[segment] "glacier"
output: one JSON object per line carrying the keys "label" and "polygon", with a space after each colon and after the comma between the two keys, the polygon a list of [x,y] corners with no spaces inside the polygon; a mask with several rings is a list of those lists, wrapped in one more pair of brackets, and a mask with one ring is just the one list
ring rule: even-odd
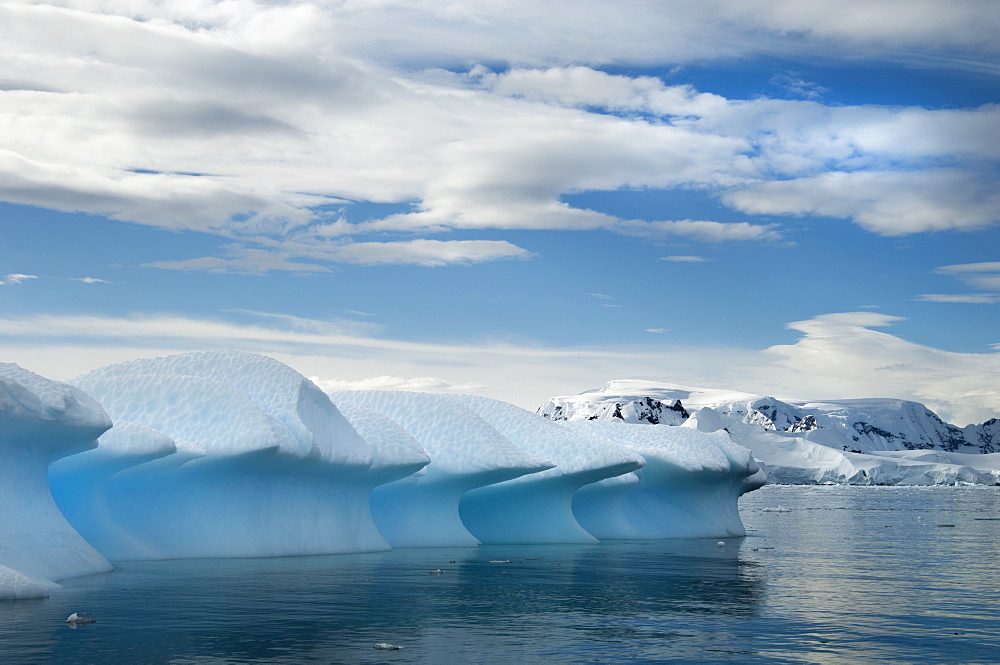
{"label": "glacier", "polygon": [[648,401],[633,410],[630,424],[613,415],[592,423],[559,423],[505,402],[477,396],[391,391],[344,391],[327,394],[298,372],[273,358],[242,351],[213,351],[134,360],[100,368],[62,384],[10,364],[0,364],[0,566],[0,600],[45,597],[69,577],[112,571],[112,561],[215,557],[262,557],[383,551],[393,547],[476,546],[480,544],[591,543],[620,538],[719,537],[743,535],[736,503],[740,495],[761,485],[763,477],[749,451],[733,443],[726,431],[676,427],[650,428],[636,423],[663,403]]}
{"label": "glacier", "polygon": [[539,408],[537,413],[555,421],[596,423],[603,422],[682,425],[707,432],[725,430],[735,442],[751,450],[770,482],[796,484],[825,483],[871,484],[1000,484],[1000,466],[997,459],[1000,448],[1000,421],[994,419],[960,428],[946,423],[920,403],[897,399],[864,399],[809,401],[791,401],[754,393],[693,387],[645,380],[614,380],[599,388],[576,395],[552,397]]}

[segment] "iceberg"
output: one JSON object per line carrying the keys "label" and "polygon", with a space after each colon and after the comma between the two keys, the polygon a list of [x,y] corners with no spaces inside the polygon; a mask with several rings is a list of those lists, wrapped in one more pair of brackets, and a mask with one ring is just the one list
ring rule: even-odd
{"label": "iceberg", "polygon": [[701,538],[743,536],[745,531],[738,512],[738,500],[741,495],[765,485],[766,477],[746,448],[734,444],[725,431],[704,432],[692,427],[635,424],[626,422],[575,420],[562,423],[563,427],[576,432],[600,436],[633,450],[646,460],[644,467],[624,477],[608,479],[582,488],[574,499],[573,510],[581,524],[599,539],[695,537]]}
{"label": "iceberg", "polygon": [[98,403],[73,386],[49,380],[13,364],[0,363],[0,598],[44,597],[57,580],[72,577],[110,571],[112,565],[74,529],[58,509],[49,487],[46,470],[54,460],[93,448],[98,437],[111,426],[111,421]]}
{"label": "iceberg", "polygon": [[369,499],[373,486],[413,471],[413,452],[378,451],[356,431],[320,389],[285,364],[257,354],[230,351],[201,352],[127,362],[101,368],[72,381],[103,404],[117,427],[99,440],[98,448],[54,466],[50,475],[57,502],[86,536],[113,560],[206,557],[256,557],[374,551],[389,549],[371,518]]}
{"label": "iceberg", "polygon": [[549,460],[556,465],[551,469],[468,491],[461,500],[460,511],[463,522],[480,541],[489,544],[522,543],[578,543],[599,542],[595,536],[580,525],[572,509],[573,498],[580,487],[641,468],[646,463],[642,456],[616,443],[584,433],[569,432],[555,423],[514,405],[483,397],[454,395],[447,397],[469,408],[519,448]]}
{"label": "iceberg", "polygon": [[553,468],[553,462],[520,449],[469,408],[445,395],[397,391],[341,391],[329,394],[334,402],[345,407],[359,406],[381,414],[397,424],[413,437],[428,454],[430,462],[420,473],[376,488],[371,494],[371,507],[383,536],[394,547],[474,546],[481,542],[467,527],[460,512],[460,503],[468,491]]}
{"label": "iceberg", "polygon": [[[720,537],[744,534],[736,508],[739,495],[762,484],[762,475],[748,451],[732,443],[717,412],[698,412],[681,427],[633,423],[660,422],[682,412],[679,402],[646,401],[633,410],[603,407],[594,419],[559,423],[504,402],[476,396],[387,391],[346,391],[327,395],[297,371],[271,358],[241,351],[189,353],[104,366],[66,383],[53,382],[11,364],[0,367],[0,599],[44,597],[64,578],[112,570],[109,561],[213,557],[263,557],[379,551],[392,547],[475,546],[479,544],[590,543],[619,538]],[[899,468],[927,463],[921,460],[899,458]]]}

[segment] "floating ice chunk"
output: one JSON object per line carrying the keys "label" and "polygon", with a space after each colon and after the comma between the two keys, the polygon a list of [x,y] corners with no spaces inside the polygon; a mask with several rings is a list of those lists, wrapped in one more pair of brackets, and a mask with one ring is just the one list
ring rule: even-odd
{"label": "floating ice chunk", "polygon": [[15,600],[48,598],[50,590],[59,586],[46,580],[33,579],[13,569],[0,565],[0,600]]}
{"label": "floating ice chunk", "polygon": [[459,503],[462,521],[482,543],[578,543],[597,542],[596,538],[581,527],[572,512],[573,495],[584,485],[639,469],[645,462],[640,455],[609,440],[569,431],[552,421],[508,403],[482,397],[452,395],[451,399],[469,408],[521,449],[554,462],[557,466],[548,470],[468,491]]}
{"label": "floating ice chunk", "polygon": [[392,546],[473,546],[480,543],[464,525],[458,512],[461,498],[469,490],[552,468],[552,462],[519,449],[470,409],[444,395],[395,391],[345,391],[332,393],[331,397],[337,404],[361,406],[379,412],[396,422],[414,437],[432,459],[421,474],[376,488],[371,497],[372,511],[385,538]]}
{"label": "floating ice chunk", "polygon": [[86,616],[86,613],[81,614],[76,612],[71,613],[64,622],[72,626],[87,625],[97,623],[96,619],[92,617]]}
{"label": "floating ice chunk", "polygon": [[[50,463],[61,457],[94,448],[96,439],[112,424],[98,403],[74,387],[46,379],[12,364],[2,363],[0,367],[0,565],[44,585],[46,581],[109,571],[112,566],[71,527],[57,507],[49,490],[47,470]],[[23,590],[24,581],[5,574],[6,582],[0,586]]]}
{"label": "floating ice chunk", "polygon": [[694,428],[605,422],[571,421],[562,425],[572,430],[596,434],[625,446],[640,454],[646,461],[646,466],[636,472],[638,483],[630,488],[600,483],[582,488],[574,500],[573,508],[581,525],[599,538],[713,537],[746,535],[738,511],[738,496],[763,485],[766,479],[748,450],[734,444],[725,431],[706,433]]}

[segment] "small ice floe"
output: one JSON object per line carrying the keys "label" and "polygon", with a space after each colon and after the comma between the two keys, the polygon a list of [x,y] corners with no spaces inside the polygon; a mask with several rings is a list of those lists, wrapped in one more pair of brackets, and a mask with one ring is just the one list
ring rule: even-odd
{"label": "small ice floe", "polygon": [[764,512],[776,512],[780,513],[791,512],[791,509],[779,505],[775,507],[768,507],[761,509],[763,513]]}
{"label": "small ice floe", "polygon": [[494,564],[508,564],[513,563],[509,560],[490,560],[489,563]]}
{"label": "small ice floe", "polygon": [[384,643],[377,643],[373,645],[373,649],[378,650],[400,650],[404,647],[401,646],[383,642]]}
{"label": "small ice floe", "polygon": [[723,547],[725,546],[725,542],[723,541],[719,541],[715,543],[717,547]]}
{"label": "small ice floe", "polygon": [[442,569],[435,569],[437,570],[433,570],[429,571],[429,574],[434,575],[440,575],[445,574],[446,571]]}
{"label": "small ice floe", "polygon": [[87,613],[79,613],[75,612],[67,617],[66,622],[69,626],[74,627],[81,625],[95,624],[97,619],[87,616],[83,616]]}

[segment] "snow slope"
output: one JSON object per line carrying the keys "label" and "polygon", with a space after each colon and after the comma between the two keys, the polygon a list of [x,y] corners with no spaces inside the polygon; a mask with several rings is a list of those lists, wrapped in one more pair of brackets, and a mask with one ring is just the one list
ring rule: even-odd
{"label": "snow slope", "polygon": [[59,579],[112,570],[110,563],[78,534],[59,511],[48,488],[47,469],[51,461],[93,448],[97,438],[112,424],[99,404],[77,388],[47,379],[12,364],[0,363],[0,598],[44,597]]}
{"label": "snow slope", "polygon": [[[1000,421],[994,420],[961,429],[944,422],[921,404],[904,400],[880,399],[786,402],[773,397],[740,392],[703,389],[642,380],[618,380],[579,395],[551,398],[538,411],[553,419],[572,421],[600,419],[606,414],[649,413],[641,422],[677,422],[676,414],[682,409],[691,415],[682,423],[706,432],[725,428],[736,442],[751,449],[773,482],[834,482],[872,484],[946,484],[972,482],[994,484],[1000,471],[987,454],[1000,449]],[[931,450],[968,455],[962,463],[939,458],[933,462],[919,455],[896,455],[884,451],[912,451]],[[649,404],[669,405],[649,412]],[[611,416],[618,422],[629,422],[627,417]]]}

